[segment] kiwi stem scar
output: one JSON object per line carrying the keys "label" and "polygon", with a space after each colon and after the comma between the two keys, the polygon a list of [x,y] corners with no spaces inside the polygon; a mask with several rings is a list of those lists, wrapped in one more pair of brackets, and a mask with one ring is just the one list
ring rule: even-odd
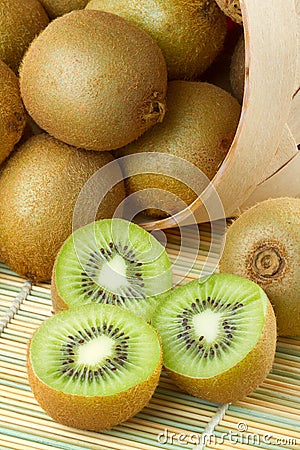
{"label": "kiwi stem scar", "polygon": [[281,255],[280,249],[274,245],[270,243],[258,247],[255,251],[253,257],[252,265],[252,269],[256,275],[262,278],[270,278],[279,276],[283,271],[285,265],[285,261]]}

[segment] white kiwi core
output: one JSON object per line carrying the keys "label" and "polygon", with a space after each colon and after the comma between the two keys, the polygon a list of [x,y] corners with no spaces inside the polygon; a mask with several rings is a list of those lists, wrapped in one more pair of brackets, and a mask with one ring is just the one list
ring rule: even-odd
{"label": "white kiwi core", "polygon": [[211,310],[207,310],[198,314],[193,317],[193,324],[197,337],[204,336],[208,344],[215,342],[219,334],[221,321],[223,314]]}
{"label": "white kiwi core", "polygon": [[121,288],[128,287],[129,285],[126,275],[126,270],[127,266],[124,259],[120,254],[116,254],[112,259],[104,263],[98,275],[97,280],[100,286],[102,286],[108,290],[114,292]]}
{"label": "white kiwi core", "polygon": [[112,355],[115,345],[115,341],[111,338],[104,335],[97,338],[93,339],[86,343],[78,347],[78,363],[83,365],[92,367],[102,363],[105,359],[110,357]]}

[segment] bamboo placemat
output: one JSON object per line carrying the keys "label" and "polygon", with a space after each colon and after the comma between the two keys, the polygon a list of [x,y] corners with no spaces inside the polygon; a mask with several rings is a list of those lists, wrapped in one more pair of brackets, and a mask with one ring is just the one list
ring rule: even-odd
{"label": "bamboo placemat", "polygon": [[[54,448],[72,450],[154,450],[158,448],[173,450],[191,449],[198,450],[205,448],[224,450],[228,449],[249,450],[258,448],[275,450],[284,449],[300,449],[300,340],[284,338],[278,340],[276,358],[272,370],[268,377],[254,393],[243,400],[229,405],[216,405],[185,394],[177,388],[164,372],[151,403],[132,419],[106,432],[88,432],[65,427],[52,421],[37,404],[29,388],[26,373],[26,349],[28,340],[33,332],[51,313],[51,304],[49,284],[34,285],[17,276],[4,265],[0,264],[0,338],[0,450],[50,450]],[[214,240],[215,250],[211,247],[210,258],[206,258],[210,247],[210,230],[208,225],[200,225],[201,243],[198,255],[189,273],[187,273],[196,246],[192,231],[188,236],[187,243],[174,267],[174,280],[183,283],[198,277],[204,267],[206,272],[215,265],[217,257],[217,248],[221,241],[221,234]],[[180,244],[180,238],[177,230],[169,230],[167,234],[168,241],[167,248],[171,261],[175,261],[178,255]]]}

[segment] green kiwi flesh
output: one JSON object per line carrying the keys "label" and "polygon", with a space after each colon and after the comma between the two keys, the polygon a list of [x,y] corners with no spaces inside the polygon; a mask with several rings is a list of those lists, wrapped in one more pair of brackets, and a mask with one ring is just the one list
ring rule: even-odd
{"label": "green kiwi flesh", "polygon": [[74,10],[82,9],[87,5],[88,1],[89,0],[40,0],[40,2],[46,11],[48,15],[51,19],[61,16]]}
{"label": "green kiwi flesh", "polygon": [[49,19],[44,9],[38,0],[1,0],[0,5],[0,59],[4,62],[16,73],[18,73],[18,69],[24,54],[30,44],[34,39],[49,23]]}
{"label": "green kiwi flesh", "polygon": [[[35,280],[50,280],[53,266],[56,255],[64,241],[72,232],[72,224],[74,209],[80,191],[92,175],[99,169],[115,159],[107,152],[91,152],[72,147],[57,140],[44,133],[30,138],[13,153],[4,163],[0,171],[0,190],[2,198],[6,200],[0,202],[0,259],[20,275]],[[123,183],[119,183],[111,189],[100,203],[97,215],[98,219],[112,217],[119,203],[123,200],[125,195]],[[122,178],[121,171],[115,166],[113,175]]]}
{"label": "green kiwi flesh", "polygon": [[167,64],[169,79],[197,79],[212,62],[221,49],[226,33],[226,21],[224,15],[217,6],[214,0],[187,0],[183,2],[179,0],[170,0],[166,1],[160,0],[91,0],[85,9],[104,10],[121,16],[143,29],[157,42],[163,53]]}
{"label": "green kiwi flesh", "polygon": [[278,198],[264,201],[259,203],[243,213],[228,229],[224,250],[220,263],[220,271],[232,273],[252,280],[260,285],[265,291],[274,307],[278,328],[278,334],[283,335],[300,336],[300,202],[300,198]]}
{"label": "green kiwi flesh", "polygon": [[55,312],[90,302],[114,304],[128,309],[147,320],[150,319],[157,304],[172,285],[171,265],[164,247],[150,234],[137,225],[124,220],[115,218],[94,222],[77,230],[64,243],[57,257],[53,272],[52,285],[52,304]]}
{"label": "green kiwi flesh", "polygon": [[276,322],[272,307],[264,291],[255,283],[230,274],[217,274],[187,283],[173,291],[162,304],[158,305],[152,323],[162,338],[163,356],[163,364],[170,375],[181,388],[194,395],[213,402],[222,403],[232,402],[249,394],[260,384],[270,371],[275,354],[276,340]]}
{"label": "green kiwi flesh", "polygon": [[[236,99],[224,90],[209,83],[185,81],[171,81],[168,86],[168,107],[164,121],[154,127],[133,143],[115,152],[117,157],[150,152],[171,155],[186,160],[202,171],[208,178],[198,179],[198,194],[204,190],[207,185],[207,180],[213,178],[231,146],[239,120],[241,108]],[[188,174],[184,173],[186,166],[182,163],[178,177],[167,177],[163,175],[166,164],[161,154],[154,158],[147,157],[147,168],[150,172],[128,177],[133,164],[132,160],[122,160],[122,169],[126,177],[125,184],[128,195],[144,190],[145,195],[135,198],[140,210],[146,210],[147,215],[164,216],[163,211],[170,213],[178,212],[178,208],[183,201],[187,205],[191,204],[197,197],[197,193],[180,181],[184,175],[188,179]],[[176,196],[175,200],[167,203],[164,195],[160,196],[157,191],[150,191],[151,188],[159,189],[170,192]],[[160,208],[154,209],[148,206],[155,202],[160,204]],[[182,200],[178,207],[176,199]],[[157,173],[159,168],[161,173]]]}
{"label": "green kiwi flesh", "polygon": [[90,304],[59,313],[44,321],[34,334],[29,344],[27,355],[29,383],[39,404],[53,419],[65,425],[83,429],[96,430],[107,429],[129,418],[138,412],[148,403],[157,385],[161,369],[161,349],[157,334],[153,328],[134,314],[112,305]]}
{"label": "green kiwi flesh", "polygon": [[27,110],[36,123],[51,135],[62,141],[74,146],[90,150],[104,151],[119,148],[134,140],[152,126],[163,119],[165,111],[165,99],[167,84],[167,73],[166,66],[162,53],[155,41],[142,30],[119,16],[101,11],[77,10],[55,19],[32,43],[23,60],[20,70],[20,83],[22,98]]}
{"label": "green kiwi flesh", "polygon": [[1,138],[0,143],[0,164],[7,158],[14,148],[14,146],[20,139],[26,124],[26,116],[20,95],[18,79],[14,73],[4,62],[0,61],[0,134]]}

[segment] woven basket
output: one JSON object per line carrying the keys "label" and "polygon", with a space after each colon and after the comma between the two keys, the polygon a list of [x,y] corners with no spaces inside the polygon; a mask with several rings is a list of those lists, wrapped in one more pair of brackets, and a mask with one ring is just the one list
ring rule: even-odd
{"label": "woven basket", "polygon": [[[299,87],[299,68],[297,74],[297,59],[300,60],[297,43],[297,27],[299,27],[299,18],[300,2],[293,0],[241,0],[245,39],[245,83],[244,96],[240,121],[232,144],[226,157],[212,181],[211,185],[187,208],[179,213],[166,219],[144,224],[147,229],[171,227],[181,222],[191,223],[195,220],[200,223],[208,220],[206,206],[215,189],[222,201],[226,217],[234,215],[257,201],[269,196],[273,191],[274,184],[278,187],[277,191],[279,195],[300,195],[299,179],[300,159],[298,153],[296,139],[292,136],[299,126],[299,97],[296,93]],[[296,177],[294,183],[286,182],[286,170],[289,176]],[[219,219],[210,215],[210,219]]]}

